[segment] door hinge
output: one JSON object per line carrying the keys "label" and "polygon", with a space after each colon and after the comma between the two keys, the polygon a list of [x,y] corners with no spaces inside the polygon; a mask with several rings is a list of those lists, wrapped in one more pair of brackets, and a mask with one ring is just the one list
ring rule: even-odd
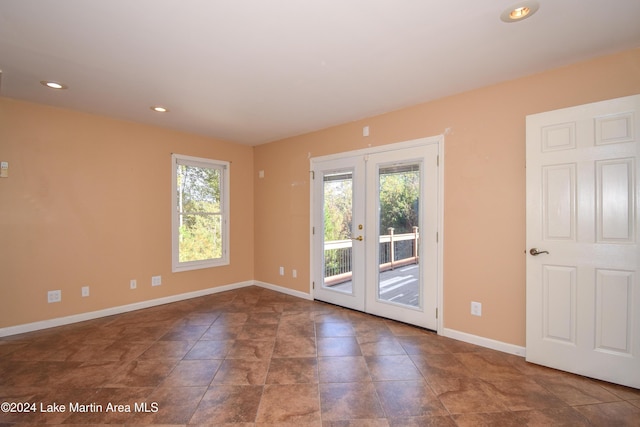
{"label": "door hinge", "polygon": [[315,171],[311,170],[313,171],[310,171],[312,180],[315,180]]}
{"label": "door hinge", "polygon": [[439,232],[436,232],[436,243],[439,243]]}
{"label": "door hinge", "polygon": [[312,235],[315,235],[315,227],[312,227]]}
{"label": "door hinge", "polygon": [[435,316],[437,320],[438,318],[438,308],[436,308],[436,316]]}
{"label": "door hinge", "polygon": [[439,166],[439,155],[437,155],[436,160],[436,164],[438,168]]}
{"label": "door hinge", "polygon": [[312,284],[312,289],[315,289],[315,281],[313,281]]}

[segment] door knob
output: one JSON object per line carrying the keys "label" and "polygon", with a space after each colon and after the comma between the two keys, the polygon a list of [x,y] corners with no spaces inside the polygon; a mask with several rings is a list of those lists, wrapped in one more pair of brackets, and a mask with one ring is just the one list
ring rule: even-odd
{"label": "door knob", "polygon": [[529,252],[531,255],[536,256],[540,255],[541,254],[549,254],[549,252],[547,251],[540,251],[536,248],[532,248]]}
{"label": "door knob", "polygon": [[351,240],[354,240],[363,241],[363,237],[361,235],[357,237],[351,237]]}

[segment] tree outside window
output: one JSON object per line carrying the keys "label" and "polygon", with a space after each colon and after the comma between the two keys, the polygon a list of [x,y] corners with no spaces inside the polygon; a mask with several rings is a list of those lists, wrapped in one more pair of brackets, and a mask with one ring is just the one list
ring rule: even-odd
{"label": "tree outside window", "polygon": [[228,264],[228,202],[228,163],[212,160],[177,155],[173,155],[173,228],[173,270],[178,271]]}

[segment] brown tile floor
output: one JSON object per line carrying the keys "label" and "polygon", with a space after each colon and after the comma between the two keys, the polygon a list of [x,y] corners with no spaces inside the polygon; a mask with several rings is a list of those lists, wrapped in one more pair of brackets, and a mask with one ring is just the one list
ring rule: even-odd
{"label": "brown tile floor", "polygon": [[[257,287],[251,287],[83,323],[0,339],[0,402],[13,402],[12,409],[35,408],[31,413],[0,412],[0,426],[19,424],[76,424],[254,426],[375,427],[392,426],[565,425],[640,426],[640,390],[625,388],[528,364],[522,358],[455,341],[416,328],[321,303],[303,300]],[[42,412],[55,403],[66,408],[65,412]]]}

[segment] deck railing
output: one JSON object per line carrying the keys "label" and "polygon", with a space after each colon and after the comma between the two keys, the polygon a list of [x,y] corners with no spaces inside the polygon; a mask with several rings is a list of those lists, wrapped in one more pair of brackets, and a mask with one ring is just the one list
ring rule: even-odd
{"label": "deck railing", "polygon": [[[380,250],[379,268],[381,272],[410,264],[417,264],[419,260],[418,255],[419,236],[418,227],[413,227],[413,233],[394,234],[394,228],[388,228],[389,234],[381,235],[379,239]],[[352,254],[353,240],[336,240],[334,241],[326,241],[324,245],[325,273],[325,285],[330,286],[347,281],[351,280],[352,272]]]}

